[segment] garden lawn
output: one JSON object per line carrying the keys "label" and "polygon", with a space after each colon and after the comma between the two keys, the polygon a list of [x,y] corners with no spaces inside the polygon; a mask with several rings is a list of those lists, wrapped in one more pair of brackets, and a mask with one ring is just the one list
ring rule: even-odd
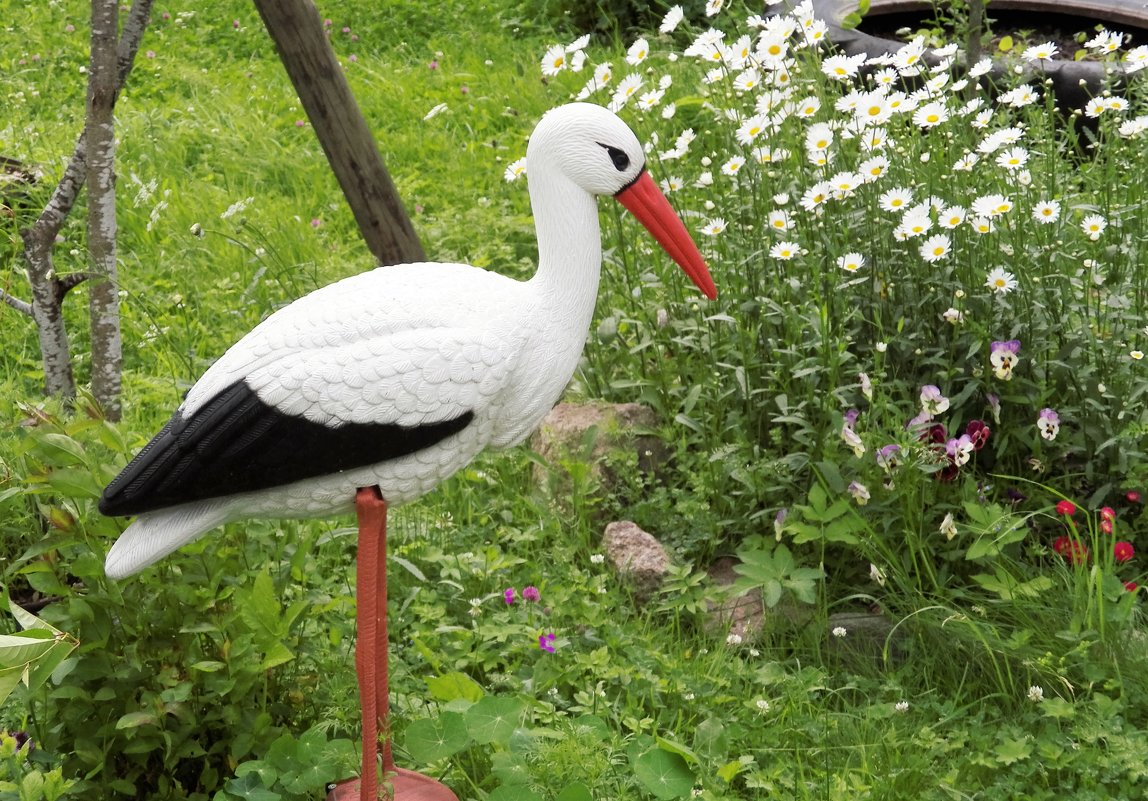
{"label": "garden lawn", "polygon": [[[659,475],[642,474],[632,454],[606,457],[615,482],[604,488],[581,446],[547,463],[523,448],[482,458],[429,497],[394,514],[390,595],[393,723],[398,763],[438,776],[464,800],[1135,798],[1148,779],[1148,645],[1141,607],[1145,417],[1146,279],[1143,168],[1148,109],[1137,69],[1148,54],[1087,31],[1130,81],[1083,110],[1060,109],[1022,56],[1013,85],[983,86],[944,51],[916,77],[930,44],[922,41],[869,70],[835,55],[803,12],[767,20],[715,1],[579,42],[562,5],[353,3],[321,7],[329,35],[429,256],[528,277],[536,257],[522,159],[529,130],[546,108],[579,97],[615,107],[649,145],[649,163],[708,255],[721,295],[714,305],[696,299],[628,219],[602,204],[607,254],[597,319],[570,397],[646,402],[660,414],[671,459]],[[116,584],[103,578],[102,559],[123,524],[97,515],[97,492],[162,423],[204,367],[268,313],[314,288],[373,265],[253,6],[238,0],[209,0],[183,8],[159,4],[117,111],[119,218],[125,349],[124,422],[109,425],[82,397],[73,416],[39,397],[38,341],[29,320],[1,304],[0,554],[8,593],[80,643],[39,688],[14,692],[0,712],[3,730],[31,734],[33,753],[0,735],[0,791],[40,798],[321,799],[326,783],[355,773],[358,720],[353,664],[354,536],[349,521],[254,521],[215,532],[139,576]],[[18,233],[48,196],[82,126],[87,5],[61,0],[20,6],[0,26],[0,153],[43,172],[28,207],[0,217],[3,290],[26,298]],[[601,557],[603,523],[632,518],[670,545],[676,564],[659,594],[643,600]],[[707,579],[708,564],[726,554],[741,560],[736,588],[772,608],[761,631],[731,636],[708,610],[731,595]],[[65,226],[55,256],[61,274],[85,268],[82,207]],[[84,285],[65,303],[79,377],[87,380]],[[884,621],[885,637],[865,639],[857,618]]]}

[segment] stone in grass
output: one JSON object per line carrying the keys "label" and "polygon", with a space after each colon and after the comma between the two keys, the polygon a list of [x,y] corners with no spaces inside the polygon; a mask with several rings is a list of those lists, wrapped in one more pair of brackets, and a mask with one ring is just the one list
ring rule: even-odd
{"label": "stone in grass", "polygon": [[[712,636],[738,635],[745,642],[750,642],[760,637],[763,632],[791,631],[808,625],[814,610],[812,606],[800,603],[785,595],[775,607],[765,608],[761,591],[752,590],[740,595],[721,593],[717,599],[707,601],[707,614],[705,620],[705,631]],[[731,556],[719,557],[708,569],[707,573],[711,581],[716,587],[725,588],[732,586],[741,576],[734,568],[740,561]]]}
{"label": "stone in grass", "polygon": [[545,486],[549,477],[554,496],[560,498],[569,494],[571,483],[570,461],[587,463],[591,480],[607,492],[620,479],[606,468],[604,457],[613,452],[627,462],[632,459],[641,473],[652,474],[669,459],[669,448],[650,432],[657,425],[657,415],[648,407],[637,403],[614,404],[592,402],[588,403],[561,403],[550,411],[531,441],[531,447],[550,468],[535,465],[535,481]]}
{"label": "stone in grass", "polygon": [[894,665],[901,664],[905,658],[905,632],[895,627],[893,621],[879,613],[865,612],[843,612],[830,615],[826,623],[826,642],[828,651],[851,665],[866,662],[879,665],[886,663]]}
{"label": "stone in grass", "polygon": [[607,559],[618,574],[632,582],[635,597],[640,601],[648,600],[656,594],[668,572],[671,562],[668,552],[656,538],[630,521],[616,521],[608,524],[605,528],[602,544]]}

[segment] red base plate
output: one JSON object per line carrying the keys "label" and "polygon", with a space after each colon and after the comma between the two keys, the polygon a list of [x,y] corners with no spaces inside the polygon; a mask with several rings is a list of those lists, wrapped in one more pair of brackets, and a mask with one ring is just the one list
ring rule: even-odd
{"label": "red base plate", "polygon": [[[393,789],[393,794],[387,795],[387,789],[382,789],[383,797],[396,801],[458,801],[457,796],[447,787],[434,779],[416,772],[396,767],[393,774],[389,775],[389,787]],[[360,780],[356,778],[339,783],[327,794],[326,801],[359,801],[361,793]]]}

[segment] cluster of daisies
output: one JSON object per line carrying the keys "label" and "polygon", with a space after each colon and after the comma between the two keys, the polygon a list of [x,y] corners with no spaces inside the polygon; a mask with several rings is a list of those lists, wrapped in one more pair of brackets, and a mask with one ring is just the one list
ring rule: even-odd
{"label": "cluster of daisies", "polygon": [[[992,60],[985,58],[962,73],[955,70],[957,45],[929,49],[920,37],[891,53],[873,57],[829,53],[826,23],[815,18],[808,0],[787,13],[748,17],[743,35],[728,34],[717,26],[704,29],[679,53],[666,46],[685,18],[681,6],[674,6],[664,17],[653,47],[646,37],[632,42],[622,64],[600,63],[589,69],[588,37],[549,48],[542,61],[542,74],[553,77],[564,71],[591,73],[574,98],[602,100],[611,108],[672,120],[678,109],[667,97],[674,84],[668,65],[701,67],[707,108],[721,128],[726,126],[738,147],[726,157],[690,152],[698,134],[688,127],[664,141],[657,132],[650,133],[648,149],[661,165],[663,191],[670,193],[689,187],[735,189],[746,170],[788,161],[787,173],[809,181],[799,192],[774,194],[766,225],[777,238],[767,249],[772,259],[791,260],[808,253],[799,235],[811,219],[857,198],[896,216],[891,225],[893,240],[909,245],[927,265],[950,261],[966,236],[983,236],[1019,225],[1018,212],[1048,227],[1063,221],[1062,202],[1034,186],[1026,128],[1010,120],[1010,112],[1041,101],[1043,89],[1034,79],[992,96]],[[886,186],[898,172],[910,183],[914,177],[905,146],[915,133],[936,131],[936,144],[915,156],[922,161],[943,153],[951,173],[970,173],[995,190],[957,200],[916,196],[912,186]],[[1127,75],[1148,67],[1148,45],[1122,51],[1125,36],[1103,29],[1084,44],[1095,57],[1111,61]],[[1125,98],[1106,93],[1091,100],[1082,111],[1087,117],[1122,117],[1114,127],[1119,136],[1130,138],[1148,132],[1148,115],[1124,119],[1131,105]],[[736,209],[718,215],[720,200],[706,199],[702,234],[717,238],[726,233]],[[1018,277],[1001,266],[985,273],[984,286],[1002,296],[1018,288]],[[1110,221],[1092,212],[1076,220],[1088,241],[1100,241]],[[977,131],[976,145],[948,155],[954,125]],[[1046,42],[1023,50],[1022,61],[1037,62],[1057,57],[1057,46]],[[855,274],[868,266],[865,253],[849,252],[835,260],[842,270]],[[521,159],[505,168],[507,181],[522,176],[527,165]],[[674,165],[685,162],[698,171],[688,181],[676,173]],[[712,0],[706,5],[707,17],[721,13],[723,3]],[[736,192],[706,194],[737,198]],[[809,63],[820,71],[810,80]],[[826,92],[825,79],[838,87]],[[804,168],[791,164],[803,158]]]}

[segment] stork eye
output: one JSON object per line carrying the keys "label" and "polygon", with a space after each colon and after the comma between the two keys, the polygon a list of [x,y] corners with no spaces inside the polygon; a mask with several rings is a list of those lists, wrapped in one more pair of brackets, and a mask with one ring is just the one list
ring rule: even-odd
{"label": "stork eye", "polygon": [[606,150],[613,163],[614,167],[620,172],[626,171],[630,165],[630,160],[627,154],[618,148],[600,143],[599,144]]}

